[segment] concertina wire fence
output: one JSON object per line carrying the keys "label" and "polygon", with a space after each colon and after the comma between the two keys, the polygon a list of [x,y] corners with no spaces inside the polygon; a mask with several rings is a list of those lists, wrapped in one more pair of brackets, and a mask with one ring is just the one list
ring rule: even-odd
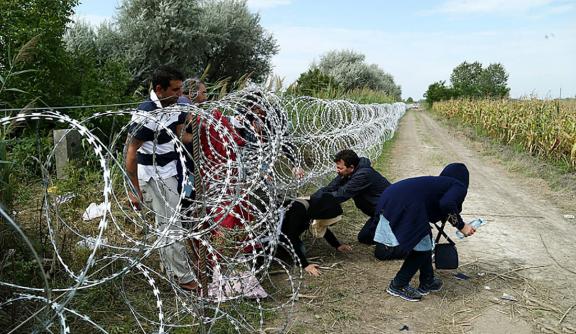
{"label": "concertina wire fence", "polygon": [[[25,280],[6,269],[14,250],[5,250],[0,277],[1,296],[0,311],[7,333],[28,332],[110,332],[110,326],[86,300],[91,292],[97,296],[113,296],[114,314],[132,318],[134,332],[163,333],[177,329],[183,332],[242,332],[285,331],[299,289],[302,273],[298,258],[287,240],[280,237],[280,226],[288,201],[318,185],[334,172],[333,155],[341,149],[352,149],[362,156],[377,159],[383,143],[391,138],[407,107],[403,103],[361,105],[348,101],[279,95],[254,86],[228,95],[220,100],[199,105],[176,105],[153,112],[142,112],[134,109],[100,112],[81,120],[75,120],[55,110],[27,112],[0,119],[2,126],[30,126],[31,121],[77,130],[84,142],[88,163],[98,170],[97,178],[78,182],[85,185],[75,193],[59,194],[55,189],[54,162],[57,143],[47,156],[35,158],[42,171],[42,181],[39,204],[27,210],[35,213],[11,215],[0,209],[8,226],[20,238],[36,280]],[[166,131],[175,147],[186,177],[181,178],[177,203],[166,204],[168,224],[156,225],[154,209],[144,202],[140,211],[128,204],[127,194],[132,191],[124,165],[126,151],[116,150],[133,140],[132,135],[142,127],[166,129],[166,119],[183,112],[188,113],[187,124],[193,138],[192,145],[184,145],[174,132]],[[164,263],[160,250],[174,244],[184,245],[187,269],[200,287],[195,291],[184,291]],[[125,118],[131,118],[106,146],[95,134],[94,124],[104,119]],[[103,216],[86,222],[81,218],[84,208],[73,207],[83,198],[100,204]],[[51,259],[40,253],[30,234],[44,229]],[[274,328],[264,328],[264,317],[271,312],[275,314]],[[280,249],[290,257],[282,259],[276,255]],[[196,194],[192,199],[188,196],[191,187]]]}

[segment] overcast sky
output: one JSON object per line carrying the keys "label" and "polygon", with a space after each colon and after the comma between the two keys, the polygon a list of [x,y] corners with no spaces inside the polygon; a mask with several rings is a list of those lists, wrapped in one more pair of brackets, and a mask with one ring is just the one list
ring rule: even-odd
{"label": "overcast sky", "polygon": [[[576,97],[576,0],[431,0],[427,1],[329,0],[248,0],[249,7],[261,16],[261,23],[277,40],[280,50],[273,60],[275,74],[284,78],[286,84],[291,83],[324,53],[330,50],[351,49],[366,55],[367,62],[376,64],[394,77],[396,82],[401,85],[403,97],[421,98],[430,83],[441,80],[448,81],[453,68],[464,61],[479,61],[485,66],[491,63],[502,63],[508,72],[512,98],[533,94],[541,97],[557,97],[561,91],[563,97]],[[96,24],[104,20],[112,19],[121,0],[83,0],[76,10],[77,16]]]}

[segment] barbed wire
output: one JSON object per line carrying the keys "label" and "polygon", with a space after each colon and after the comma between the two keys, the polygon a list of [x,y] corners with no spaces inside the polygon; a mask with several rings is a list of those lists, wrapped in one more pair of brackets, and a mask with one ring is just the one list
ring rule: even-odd
{"label": "barbed wire", "polygon": [[[83,302],[91,293],[112,295],[125,305],[114,312],[133,319],[135,331],[164,333],[176,328],[189,328],[200,333],[222,330],[223,326],[237,332],[264,331],[264,317],[272,312],[285,320],[277,322],[277,332],[285,329],[300,286],[302,271],[294,249],[281,234],[281,222],[289,201],[333,172],[333,155],[341,149],[353,149],[360,155],[375,159],[380,153],[383,143],[391,138],[406,109],[404,103],[360,105],[349,101],[286,96],[264,91],[254,86],[231,94],[218,101],[195,105],[176,105],[152,112],[133,109],[99,112],[79,121],[54,110],[28,111],[0,119],[0,124],[26,126],[31,120],[77,130],[85,146],[85,167],[99,172],[66,182],[79,186],[74,192],[64,194],[57,189],[60,183],[53,175],[56,150],[64,142],[55,142],[48,155],[35,157],[43,176],[40,184],[33,187],[43,199],[37,207],[27,208],[14,219],[4,211],[0,211],[7,224],[29,249],[19,258],[28,258],[31,272],[42,279],[29,280],[14,274],[8,275],[0,267],[0,285],[7,300],[0,302],[0,320],[12,306],[26,311],[12,318],[19,322],[6,327],[8,333],[25,330],[68,333],[73,329],[108,333],[108,323],[95,320],[98,313]],[[140,211],[128,204],[128,194],[136,191],[125,168],[126,154],[117,149],[131,144],[144,128],[154,129],[154,140],[146,142],[153,158],[151,164],[157,173],[148,181],[159,189],[170,188],[161,174],[163,149],[168,145],[174,145],[177,161],[183,171],[175,201],[166,193],[160,194],[164,215],[148,201],[142,201]],[[186,249],[184,266],[198,287],[195,291],[184,290],[167,264],[166,249],[177,244]],[[106,144],[94,134],[98,121],[132,117]],[[102,214],[97,223],[81,220],[84,209],[77,206],[89,202],[101,203]],[[170,121],[186,115],[187,135],[173,132]],[[41,253],[36,250],[38,235],[46,232],[46,244]],[[197,152],[182,141],[188,134],[195,138]],[[289,255],[288,260],[275,256],[280,249]],[[271,267],[286,274],[281,276],[270,275]],[[158,219],[168,222],[159,225]]]}

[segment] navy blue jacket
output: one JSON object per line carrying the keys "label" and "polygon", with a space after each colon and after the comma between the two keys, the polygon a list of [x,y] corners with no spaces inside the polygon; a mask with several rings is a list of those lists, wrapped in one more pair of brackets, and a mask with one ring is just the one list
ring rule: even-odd
{"label": "navy blue jacket", "polygon": [[323,192],[329,192],[339,204],[353,197],[355,205],[364,213],[369,216],[373,216],[375,212],[375,208],[379,198],[382,193],[390,184],[388,180],[375,170],[371,166],[370,160],[364,157],[362,157],[353,173],[347,177],[337,176],[326,186],[317,191],[313,196]]}
{"label": "navy blue jacket", "polygon": [[394,183],[381,194],[375,212],[384,216],[390,223],[391,228],[400,245],[400,250],[409,251],[414,248],[419,241],[431,232],[430,223],[447,220],[459,230],[465,225],[460,215],[467,192],[469,180],[469,174],[465,165],[460,163],[454,163],[445,167],[440,176],[427,176],[411,178]]}

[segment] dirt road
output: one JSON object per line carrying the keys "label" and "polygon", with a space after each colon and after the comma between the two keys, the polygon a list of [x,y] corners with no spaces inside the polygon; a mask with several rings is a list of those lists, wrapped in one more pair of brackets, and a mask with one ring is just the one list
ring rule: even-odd
{"label": "dirt road", "polygon": [[[456,271],[436,271],[446,284],[441,292],[425,296],[421,302],[406,302],[387,294],[384,289],[400,266],[401,261],[381,262],[372,257],[373,248],[358,244],[355,238],[366,217],[348,205],[345,221],[339,223],[335,231],[342,241],[353,243],[354,251],[348,255],[336,254],[321,239],[309,248],[308,256],[315,257],[326,268],[320,278],[306,277],[290,331],[296,333],[565,333],[576,333],[576,232],[576,219],[567,219],[563,215],[576,213],[576,202],[553,193],[542,180],[529,178],[508,171],[503,162],[483,153],[480,146],[440,124],[425,111],[409,111],[400,123],[390,160],[383,162],[387,169],[387,177],[392,181],[419,175],[437,175],[448,162],[464,162],[470,170],[470,187],[463,209],[463,218],[468,221],[480,216],[490,222],[471,237],[457,242],[461,267]],[[457,271],[470,276],[469,280],[458,280],[453,276]],[[455,232],[449,227],[449,235]]]}

